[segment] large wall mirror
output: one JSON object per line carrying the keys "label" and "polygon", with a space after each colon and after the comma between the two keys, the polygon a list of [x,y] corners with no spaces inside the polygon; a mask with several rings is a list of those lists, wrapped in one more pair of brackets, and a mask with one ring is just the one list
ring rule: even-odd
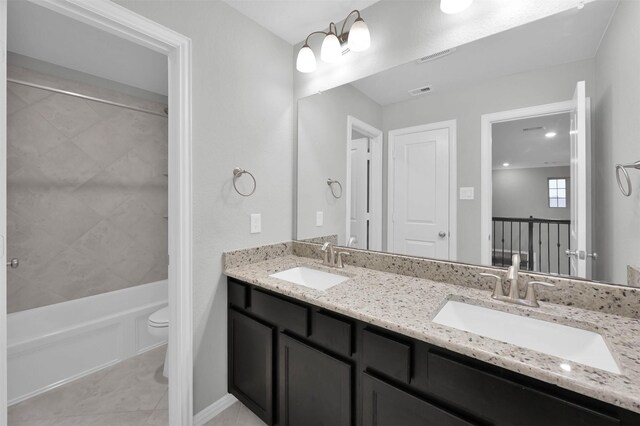
{"label": "large wall mirror", "polygon": [[476,41],[428,56],[298,101],[298,153],[297,240],[334,238],[342,246],[484,265],[508,266],[514,253],[520,254],[522,269],[627,285],[640,285],[640,170],[628,168],[629,181],[620,171],[620,184],[633,187],[630,197],[623,194],[616,178],[616,164],[630,164],[640,159],[640,55],[636,49],[640,34],[640,2],[601,0]]}

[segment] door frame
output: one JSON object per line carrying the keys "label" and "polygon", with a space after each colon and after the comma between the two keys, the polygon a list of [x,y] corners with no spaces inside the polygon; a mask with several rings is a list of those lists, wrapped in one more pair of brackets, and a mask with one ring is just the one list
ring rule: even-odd
{"label": "door frame", "polygon": [[346,224],[345,245],[347,245],[350,233],[350,226],[351,206],[350,202],[351,194],[351,156],[352,132],[354,130],[369,138],[371,142],[370,147],[371,152],[369,205],[370,209],[369,214],[369,250],[382,251],[382,186],[383,178],[382,174],[383,154],[383,132],[371,125],[353,116],[347,115],[347,140],[346,155],[347,161],[345,197],[346,211]]}
{"label": "door frame", "polygon": [[[570,113],[573,107],[573,102],[569,100],[560,102],[508,110],[481,115],[481,189],[480,193],[481,207],[481,231],[480,236],[481,264],[490,266],[492,262],[491,250],[492,246],[492,169],[492,124],[549,115],[554,115],[564,113]],[[589,97],[586,102],[589,103]]]}
{"label": "door frame", "polygon": [[[192,144],[192,80],[191,76],[192,50],[190,38],[171,30],[111,1],[61,0],[29,0],[38,5],[160,53],[168,57],[168,108],[171,112],[168,117],[168,151],[169,155],[168,204],[169,209],[168,230],[168,251],[169,257],[168,280],[168,295],[170,318],[168,355],[169,363],[169,424],[189,426],[193,424],[193,330],[192,307]],[[3,241],[0,271],[0,424],[5,423],[7,419],[6,323],[6,245]],[[6,177],[6,85],[2,84],[0,90],[0,171]],[[0,47],[2,54],[0,65],[0,77],[6,80],[7,0],[0,0]],[[0,185],[0,238],[4,241],[6,234],[6,185]]]}
{"label": "door frame", "polygon": [[413,133],[445,129],[449,129],[449,231],[449,249],[448,253],[449,261],[457,261],[457,199],[456,195],[457,191],[457,119],[450,120],[403,128],[388,131],[387,161],[387,206],[386,210],[387,218],[387,251],[393,252],[393,226],[394,176],[393,151],[396,137]]}

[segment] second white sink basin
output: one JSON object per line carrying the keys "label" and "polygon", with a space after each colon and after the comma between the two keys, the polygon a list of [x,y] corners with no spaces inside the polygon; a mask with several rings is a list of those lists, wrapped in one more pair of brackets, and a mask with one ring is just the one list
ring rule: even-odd
{"label": "second white sink basin", "polygon": [[[470,304],[449,300],[432,320],[437,323],[475,334],[540,352],[578,363],[608,371],[617,374],[621,372],[615,360],[601,335],[590,331],[532,318],[508,313]],[[559,366],[566,371],[570,371],[571,365],[564,363]]]}
{"label": "second white sink basin", "polygon": [[270,277],[276,278],[296,284],[323,291],[328,289],[349,279],[348,277],[321,271],[315,269],[304,267],[296,267],[270,275]]}

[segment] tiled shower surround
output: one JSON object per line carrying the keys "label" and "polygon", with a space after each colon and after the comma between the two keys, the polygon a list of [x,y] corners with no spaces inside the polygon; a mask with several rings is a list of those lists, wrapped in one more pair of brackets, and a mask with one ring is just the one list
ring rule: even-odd
{"label": "tiled shower surround", "polygon": [[[8,270],[8,313],[20,311],[166,279],[167,269],[167,118],[8,82],[8,144],[7,257],[20,259],[20,268]],[[161,111],[165,106],[109,90],[57,78],[10,65],[7,73],[12,78]]]}

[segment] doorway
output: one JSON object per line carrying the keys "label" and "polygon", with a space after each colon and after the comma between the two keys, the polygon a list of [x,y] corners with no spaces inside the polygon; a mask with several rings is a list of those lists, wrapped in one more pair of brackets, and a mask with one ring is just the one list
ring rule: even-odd
{"label": "doorway", "polygon": [[587,278],[592,274],[591,238],[590,155],[590,102],[586,95],[585,82],[577,82],[574,100],[483,115],[481,119],[482,134],[481,139],[482,188],[481,193],[481,230],[482,264],[509,267],[512,254],[520,254],[522,268],[533,271],[577,276]]}
{"label": "doorway", "polygon": [[[111,2],[85,2],[42,0],[36,4],[93,27],[160,53],[168,57],[169,77],[169,94],[168,143],[169,159],[168,178],[169,198],[168,217],[169,263],[168,282],[170,314],[169,347],[169,396],[170,424],[192,425],[192,318],[191,299],[192,295],[191,260],[191,99],[190,72],[191,43],[189,39]],[[3,260],[0,264],[0,338],[0,376],[3,382],[0,387],[0,422],[5,422],[7,417],[6,368],[7,357],[6,314],[6,221],[6,192],[4,188],[0,194],[0,238],[2,242]],[[6,152],[6,131],[7,97],[6,84],[0,86],[0,152]],[[0,47],[6,52],[7,38],[7,2],[0,3]],[[0,187],[6,188],[6,154],[0,158]],[[6,80],[6,53],[0,66],[0,77]]]}
{"label": "doorway", "polygon": [[456,200],[455,196],[456,180],[456,120],[442,122],[390,131],[388,141],[388,168],[387,251],[401,254],[446,260],[456,260]]}
{"label": "doorway", "polygon": [[352,116],[347,116],[347,161],[346,194],[346,246],[368,250],[382,250],[382,131]]}

